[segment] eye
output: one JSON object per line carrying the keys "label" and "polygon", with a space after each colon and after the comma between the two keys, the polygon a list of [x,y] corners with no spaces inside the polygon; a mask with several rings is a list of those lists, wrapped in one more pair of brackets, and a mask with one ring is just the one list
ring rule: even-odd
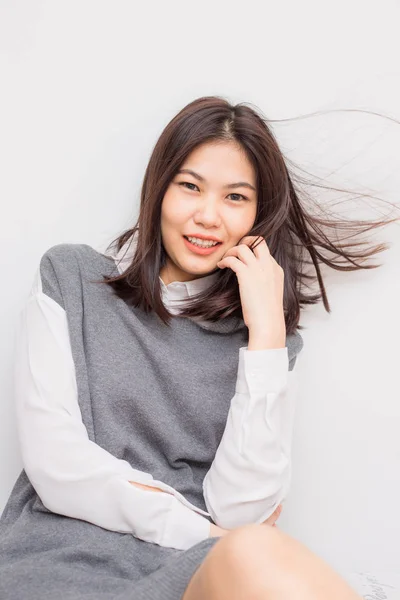
{"label": "eye", "polygon": [[197,187],[195,184],[187,182],[181,182],[177,185],[183,186],[188,185],[190,186],[191,185]]}
{"label": "eye", "polygon": [[[189,182],[181,182],[177,184],[181,186],[193,186],[197,188],[198,189],[197,185]],[[238,196],[245,201],[246,201],[249,199],[243,195],[239,194],[231,193],[230,196]],[[237,202],[239,200],[234,200],[234,202]],[[187,188],[190,189],[192,188]],[[190,190],[193,191],[195,190]]]}
{"label": "eye", "polygon": [[240,199],[241,197],[244,201],[248,200],[248,198],[240,194],[237,194],[233,193],[229,195],[232,196],[240,196]]}

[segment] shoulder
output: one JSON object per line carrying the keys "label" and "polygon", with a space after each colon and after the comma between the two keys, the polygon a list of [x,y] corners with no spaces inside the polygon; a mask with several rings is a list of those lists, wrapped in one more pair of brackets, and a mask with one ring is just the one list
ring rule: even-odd
{"label": "shoulder", "polygon": [[86,267],[89,271],[97,270],[109,264],[116,264],[112,257],[101,253],[91,246],[83,243],[59,243],[48,248],[41,257],[40,262],[41,269],[52,267],[58,269],[65,270],[76,269],[78,265],[82,267]]}
{"label": "shoulder", "polygon": [[88,249],[94,251],[91,247],[86,244],[70,243],[59,243],[48,248],[43,254],[40,262],[45,264],[50,262],[64,264],[71,262],[76,261],[78,257],[88,252]]}
{"label": "shoulder", "polygon": [[87,244],[77,243],[59,243],[48,248],[42,255],[40,259],[39,269],[42,291],[64,307],[66,297],[75,294],[79,295],[82,287],[82,282],[92,279],[101,278],[101,274],[105,269],[107,272],[111,261],[113,267],[114,263],[110,258],[102,254]]}

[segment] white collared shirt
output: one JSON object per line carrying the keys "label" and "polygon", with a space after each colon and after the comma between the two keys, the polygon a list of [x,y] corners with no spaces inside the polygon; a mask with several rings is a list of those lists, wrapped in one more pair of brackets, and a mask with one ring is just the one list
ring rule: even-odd
{"label": "white collared shirt", "polygon": [[[55,301],[43,293],[38,268],[30,294],[19,321],[17,350],[15,357],[15,381],[18,430],[21,444],[24,469],[45,506],[54,512],[93,523],[109,530],[129,532],[146,541],[184,550],[209,536],[210,526],[209,515],[217,525],[230,529],[244,524],[265,521],[284,500],[289,488],[291,472],[290,456],[295,400],[293,389],[293,371],[288,371],[288,348],[249,351],[247,347],[240,348],[236,392],[232,399],[225,430],[212,464],[203,482],[204,497],[209,513],[196,507],[174,488],[128,465],[91,441],[83,424],[78,403],[76,381],[72,381],[59,399],[51,396],[43,382],[43,373],[60,371],[65,381],[65,368],[72,360],[66,313]],[[163,301],[171,312],[179,312],[176,301],[199,292],[212,282],[217,273],[186,282],[174,281],[167,285],[161,280]],[[60,351],[35,357],[35,371],[29,360],[29,346],[35,346],[32,335],[40,336],[40,342],[44,348],[56,348]],[[40,432],[41,440],[52,457],[52,471],[36,451],[35,432]],[[126,244],[114,258],[121,273],[132,258],[133,247],[128,253]],[[144,494],[136,486],[124,487],[127,481],[135,481],[157,487],[167,493],[155,492]],[[137,535],[138,522],[151,518],[145,534]],[[243,486],[252,491],[253,502],[241,502]],[[53,435],[52,415],[57,415],[58,432],[62,424],[62,436]],[[246,453],[240,452],[240,442],[246,436]],[[167,517],[169,521],[168,536],[162,538]],[[58,479],[63,479],[63,494],[59,494]],[[93,501],[97,497],[96,516],[92,516]],[[37,369],[41,373],[40,387],[36,379]],[[63,476],[64,471],[68,473],[67,482]],[[174,497],[172,506],[169,495]]]}
{"label": "white collared shirt", "polygon": [[[193,280],[180,282],[181,281],[174,281],[166,285],[160,276],[159,279],[161,287],[163,303],[172,314],[178,314],[181,305],[178,301],[192,296],[201,292],[209,286],[217,277],[219,273],[216,272]],[[119,272],[123,273],[130,264],[136,249],[137,241],[137,235],[132,239],[127,241],[115,255],[115,259]]]}

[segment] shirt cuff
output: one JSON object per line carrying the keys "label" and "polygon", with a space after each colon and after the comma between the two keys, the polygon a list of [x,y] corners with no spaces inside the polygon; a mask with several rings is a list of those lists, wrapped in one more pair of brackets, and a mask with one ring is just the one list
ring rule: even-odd
{"label": "shirt cuff", "polygon": [[247,346],[239,348],[238,376],[237,374],[236,393],[279,392],[283,386],[287,384],[289,368],[288,349],[287,347],[275,349],[251,350]]}
{"label": "shirt cuff", "polygon": [[206,518],[195,512],[181,503],[177,498],[171,496],[172,500],[169,512],[166,517],[166,521],[162,541],[162,545],[179,549],[185,550],[205,539],[210,536],[210,530],[211,522]]}

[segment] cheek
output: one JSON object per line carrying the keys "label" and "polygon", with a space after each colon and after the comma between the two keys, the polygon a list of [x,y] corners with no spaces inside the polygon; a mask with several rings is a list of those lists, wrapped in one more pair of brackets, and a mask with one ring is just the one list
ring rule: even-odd
{"label": "cheek", "polygon": [[229,232],[232,237],[239,238],[247,234],[247,233],[252,227],[255,220],[255,210],[248,212],[244,211],[239,215],[235,215],[235,219],[231,218],[229,224]]}
{"label": "cheek", "polygon": [[161,217],[164,222],[164,224],[173,226],[181,224],[186,222],[189,216],[188,210],[188,206],[178,195],[170,194],[166,194],[164,197],[161,208]]}

